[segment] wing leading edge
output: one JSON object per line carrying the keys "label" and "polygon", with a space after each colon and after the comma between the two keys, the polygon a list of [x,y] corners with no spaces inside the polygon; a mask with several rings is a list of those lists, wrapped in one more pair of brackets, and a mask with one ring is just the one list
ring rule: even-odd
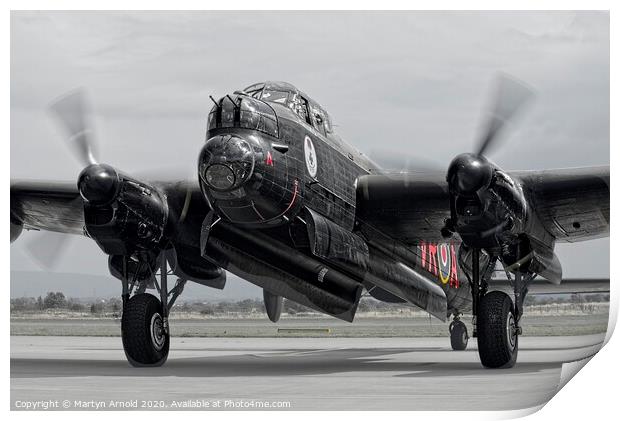
{"label": "wing leading edge", "polygon": [[64,233],[82,235],[84,224],[83,203],[75,182],[12,181],[10,193],[11,197],[11,223],[21,224],[25,229],[43,230]]}

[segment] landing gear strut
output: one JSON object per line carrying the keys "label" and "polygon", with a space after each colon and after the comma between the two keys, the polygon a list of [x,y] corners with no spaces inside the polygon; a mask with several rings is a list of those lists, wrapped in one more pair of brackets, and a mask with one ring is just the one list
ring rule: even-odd
{"label": "landing gear strut", "polygon": [[[155,367],[163,365],[167,359],[170,345],[170,333],[168,321],[168,314],[174,303],[182,291],[186,282],[184,279],[178,279],[174,288],[168,292],[167,279],[169,273],[164,251],[159,258],[159,271],[152,272],[150,281],[159,293],[159,299],[155,296],[145,292],[148,281],[137,281],[135,274],[130,284],[127,268],[127,257],[123,259],[122,296],[123,308],[121,326],[121,333],[125,354],[130,364],[136,367]],[[159,274],[159,283],[156,281]],[[135,288],[135,294],[131,295]]]}

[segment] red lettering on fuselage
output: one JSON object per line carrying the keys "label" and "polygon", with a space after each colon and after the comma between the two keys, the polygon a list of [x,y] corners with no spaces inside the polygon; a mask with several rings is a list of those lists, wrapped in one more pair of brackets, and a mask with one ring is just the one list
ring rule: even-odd
{"label": "red lettering on fuselage", "polygon": [[442,244],[421,242],[418,247],[420,255],[421,268],[427,271],[437,277],[442,284],[446,284],[451,288],[459,288],[457,253],[455,244]]}
{"label": "red lettering on fuselage", "polygon": [[435,275],[437,275],[438,274],[437,269],[438,271],[437,260],[437,244],[428,244],[428,254],[429,266],[428,270]]}
{"label": "red lettering on fuselage", "polygon": [[449,286],[455,288],[459,288],[458,270],[457,261],[457,255],[455,249],[455,245],[450,243],[450,255],[451,253],[450,260],[451,264],[450,273],[450,279]]}

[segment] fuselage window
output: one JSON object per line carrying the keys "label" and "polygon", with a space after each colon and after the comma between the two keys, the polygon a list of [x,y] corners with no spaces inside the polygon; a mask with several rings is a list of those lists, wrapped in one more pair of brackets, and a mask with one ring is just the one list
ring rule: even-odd
{"label": "fuselage window", "polygon": [[259,99],[261,98],[262,89],[257,90],[248,92],[248,95],[252,97],[252,98]]}
{"label": "fuselage window", "polygon": [[258,83],[245,88],[245,89],[242,90],[249,95],[251,95],[256,92],[262,92],[262,91],[264,87],[264,83]]}
{"label": "fuselage window", "polygon": [[315,127],[321,134],[326,135],[325,119],[322,112],[321,111],[317,109],[313,109],[312,114],[314,119]]}
{"label": "fuselage window", "polygon": [[326,114],[324,123],[325,129],[327,133],[331,133],[333,132],[331,119],[330,119],[329,115]]}
{"label": "fuselage window", "polygon": [[261,99],[265,101],[278,103],[286,105],[289,96],[288,92],[284,92],[271,90],[264,90],[263,94]]}
{"label": "fuselage window", "polygon": [[308,124],[312,125],[308,108],[308,101],[304,98],[296,94],[293,99],[292,106],[293,110],[297,113],[300,118]]}

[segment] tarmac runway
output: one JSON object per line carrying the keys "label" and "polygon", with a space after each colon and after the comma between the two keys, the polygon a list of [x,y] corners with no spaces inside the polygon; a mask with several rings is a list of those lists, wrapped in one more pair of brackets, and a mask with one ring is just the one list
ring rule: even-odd
{"label": "tarmac runway", "polygon": [[475,340],[471,339],[467,351],[452,351],[447,338],[173,338],[169,359],[162,368],[132,368],[126,363],[120,337],[51,337],[11,336],[11,409],[17,409],[186,409],[262,409],[321,410],[511,410],[541,406],[556,393],[561,377],[563,364],[585,359],[596,353],[602,345],[604,334],[569,337],[522,337],[518,364],[511,370],[485,370],[479,363]]}

